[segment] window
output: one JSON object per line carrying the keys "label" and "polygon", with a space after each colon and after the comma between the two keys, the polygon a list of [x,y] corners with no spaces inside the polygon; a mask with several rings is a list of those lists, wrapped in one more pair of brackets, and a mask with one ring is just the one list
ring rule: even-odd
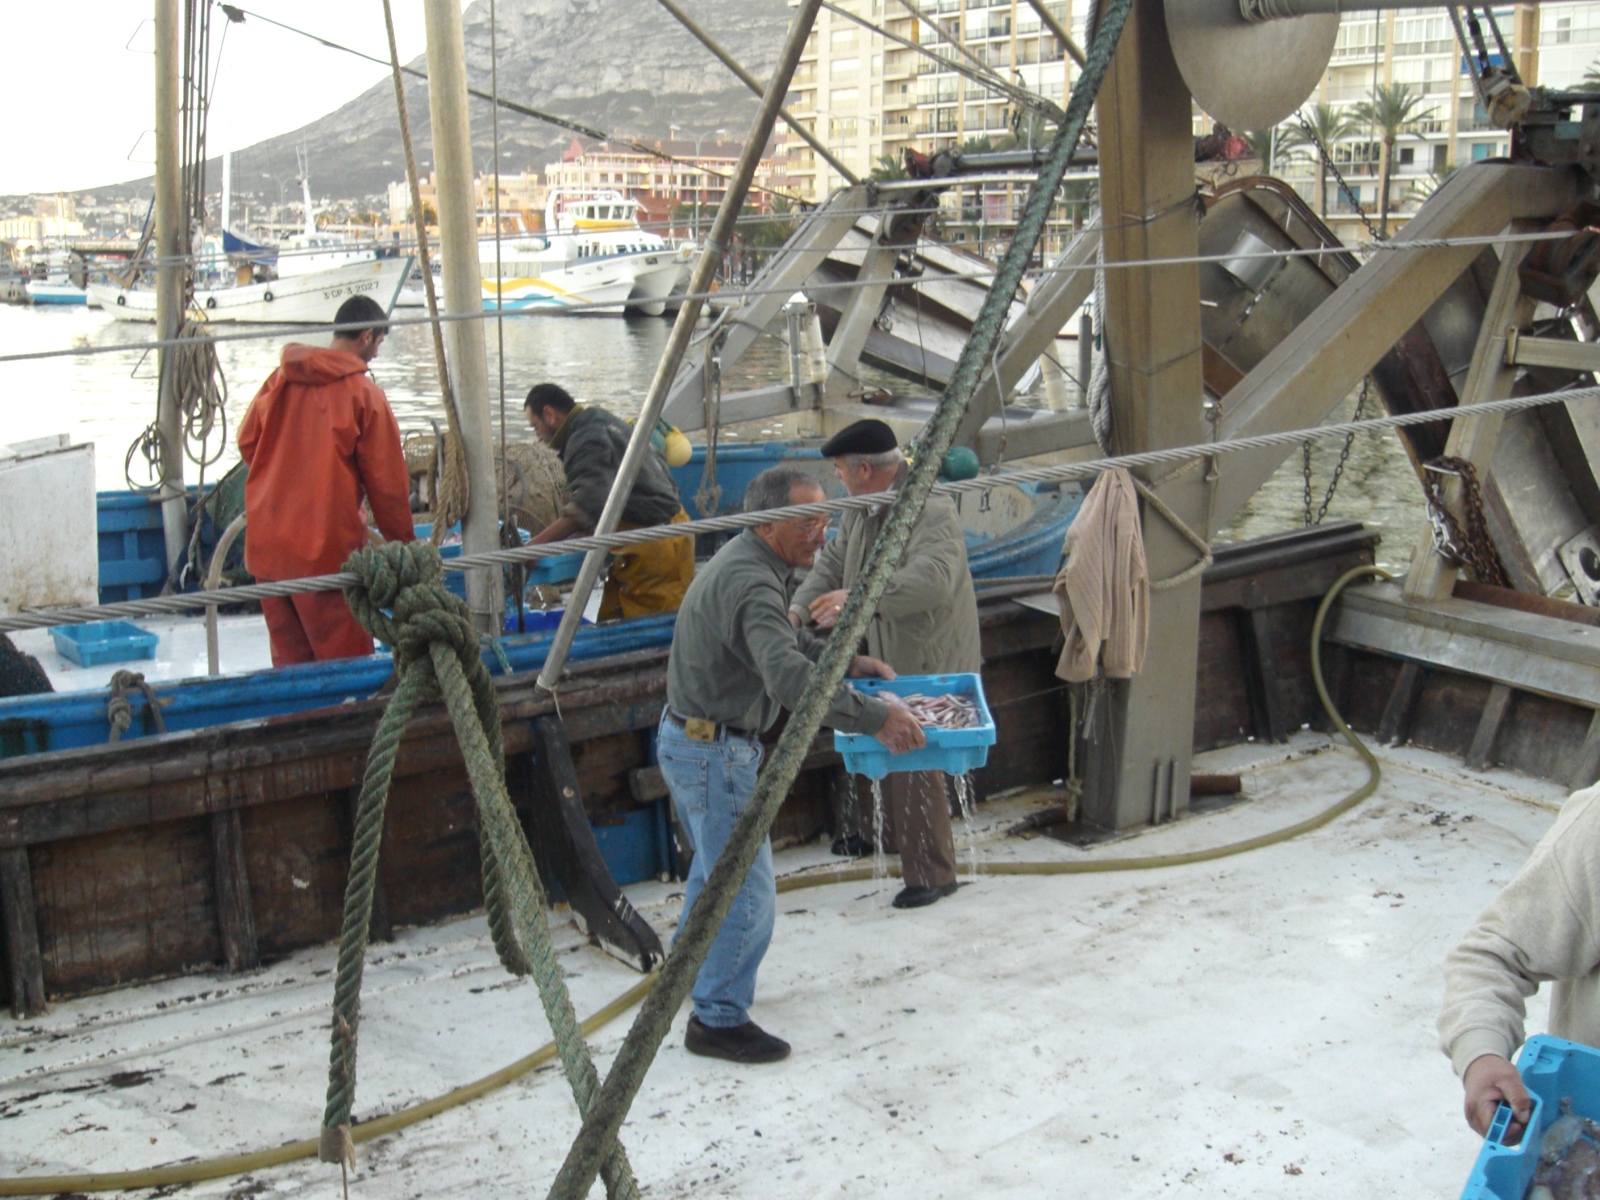
{"label": "window", "polygon": [[1441,174],[1448,168],[1448,147],[1444,145],[1437,145],[1432,147],[1432,161],[1431,170],[1436,174]]}
{"label": "window", "polygon": [[833,89],[830,93],[829,100],[829,107],[836,113],[843,109],[857,107],[860,89],[853,87]]}
{"label": "window", "polygon": [[1415,152],[1413,147],[1401,147],[1398,151],[1398,162],[1402,165],[1409,165],[1413,164],[1415,156]]}
{"label": "window", "polygon": [[859,57],[842,57],[834,60],[831,64],[831,70],[835,75],[854,74],[859,71]]}

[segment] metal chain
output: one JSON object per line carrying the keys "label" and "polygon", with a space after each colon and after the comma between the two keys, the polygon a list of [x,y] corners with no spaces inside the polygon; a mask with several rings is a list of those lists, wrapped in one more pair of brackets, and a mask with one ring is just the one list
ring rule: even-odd
{"label": "metal chain", "polygon": [[[1355,430],[1347,432],[1337,463],[1320,504],[1313,509],[1312,464],[1312,441],[1308,439],[1302,445],[1303,508],[1303,526],[1309,528],[1322,523],[1331,505],[1344,472],[1355,440]],[[1363,420],[1370,389],[1370,376],[1363,379],[1361,391],[1351,418],[1353,422]]]}
{"label": "metal chain", "polygon": [[[1470,569],[1478,582],[1504,587],[1511,585],[1490,538],[1484,513],[1482,493],[1474,465],[1468,460],[1457,457],[1438,457],[1424,464],[1422,481],[1434,537],[1435,550],[1445,559]],[[1442,492],[1443,475],[1454,475],[1462,479],[1462,504],[1465,522],[1458,520],[1445,503]]]}
{"label": "metal chain", "polygon": [[1303,526],[1309,529],[1314,523],[1312,488],[1312,458],[1313,442],[1309,439],[1302,443],[1303,513]]}
{"label": "metal chain", "polygon": [[[1311,524],[1320,525],[1325,517],[1334,498],[1352,450],[1356,434],[1353,429],[1347,434],[1334,470],[1321,503]],[[1363,378],[1362,387],[1351,421],[1359,421],[1363,419],[1370,391],[1370,377]]]}
{"label": "metal chain", "polygon": [[1349,199],[1366,229],[1370,239],[1375,242],[1382,241],[1377,230],[1361,205],[1353,190],[1347,182],[1306,116],[1302,111],[1299,118],[1303,131],[1318,152],[1324,167],[1332,173],[1340,189]]}

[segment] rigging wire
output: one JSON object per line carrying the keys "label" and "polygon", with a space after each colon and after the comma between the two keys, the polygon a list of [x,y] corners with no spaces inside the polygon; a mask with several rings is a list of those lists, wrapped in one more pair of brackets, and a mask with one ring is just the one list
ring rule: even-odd
{"label": "rigging wire", "polygon": [[[511,482],[507,459],[505,338],[504,333],[504,273],[502,259],[502,245],[498,67],[497,16],[496,0],[489,0],[491,89],[494,100],[491,110],[494,191],[493,212],[495,227],[495,316],[497,351],[500,448],[500,468],[501,530],[502,538],[517,536],[511,517]],[[522,591],[517,590],[517,605],[520,622],[522,609]]]}
{"label": "rigging wire", "polygon": [[[1106,470],[1182,466],[1193,461],[1271,448],[1297,448],[1305,439],[1343,438],[1348,434],[1453,421],[1464,417],[1515,412],[1544,405],[1600,402],[1600,385],[1566,390],[1225,439],[1076,462],[1015,469],[1003,475],[979,475],[972,479],[939,483],[933,489],[942,494],[981,492],[1002,485],[1063,482],[1090,478]],[[460,556],[442,564],[447,572],[520,564],[567,553],[610,550],[671,538],[740,530],[758,525],[881,506],[881,493],[725,515],[697,520]],[[360,582],[353,573],[333,574],[85,607],[65,606],[0,618],[0,633],[59,625],[77,624],[113,617],[135,617],[187,612],[208,606],[339,589]]]}
{"label": "rigging wire", "polygon": [[[688,167],[707,175],[729,181],[733,176],[700,165],[697,161],[682,158],[638,140],[609,133],[571,118],[563,117],[468,87],[468,94],[519,114],[595,140],[625,145],[657,159]],[[387,66],[389,62],[310,32],[235,5],[224,4],[220,7],[233,21],[242,22],[245,17],[251,17],[332,49]],[[751,182],[750,187],[794,202],[806,203],[801,197]],[[428,79],[427,72],[408,66],[399,66],[398,70],[424,80]]]}

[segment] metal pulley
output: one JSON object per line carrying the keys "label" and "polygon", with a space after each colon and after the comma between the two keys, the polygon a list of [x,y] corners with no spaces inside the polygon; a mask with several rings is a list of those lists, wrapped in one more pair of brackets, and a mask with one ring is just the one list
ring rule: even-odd
{"label": "metal pulley", "polygon": [[1165,13],[1171,47],[1181,75],[1198,105],[1211,117],[1234,130],[1266,130],[1290,116],[1313,94],[1330,61],[1341,18],[1336,11],[1295,15],[1280,7],[1246,16],[1253,0],[1165,0]]}

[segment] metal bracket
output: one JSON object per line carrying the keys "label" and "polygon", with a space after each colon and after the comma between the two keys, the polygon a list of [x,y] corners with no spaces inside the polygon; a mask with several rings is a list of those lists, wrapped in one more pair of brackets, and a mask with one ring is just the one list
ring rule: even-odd
{"label": "metal bracket", "polygon": [[1507,333],[1505,360],[1506,365],[1530,367],[1550,367],[1577,371],[1600,372],[1600,343],[1587,343],[1555,338],[1529,336],[1513,329]]}

